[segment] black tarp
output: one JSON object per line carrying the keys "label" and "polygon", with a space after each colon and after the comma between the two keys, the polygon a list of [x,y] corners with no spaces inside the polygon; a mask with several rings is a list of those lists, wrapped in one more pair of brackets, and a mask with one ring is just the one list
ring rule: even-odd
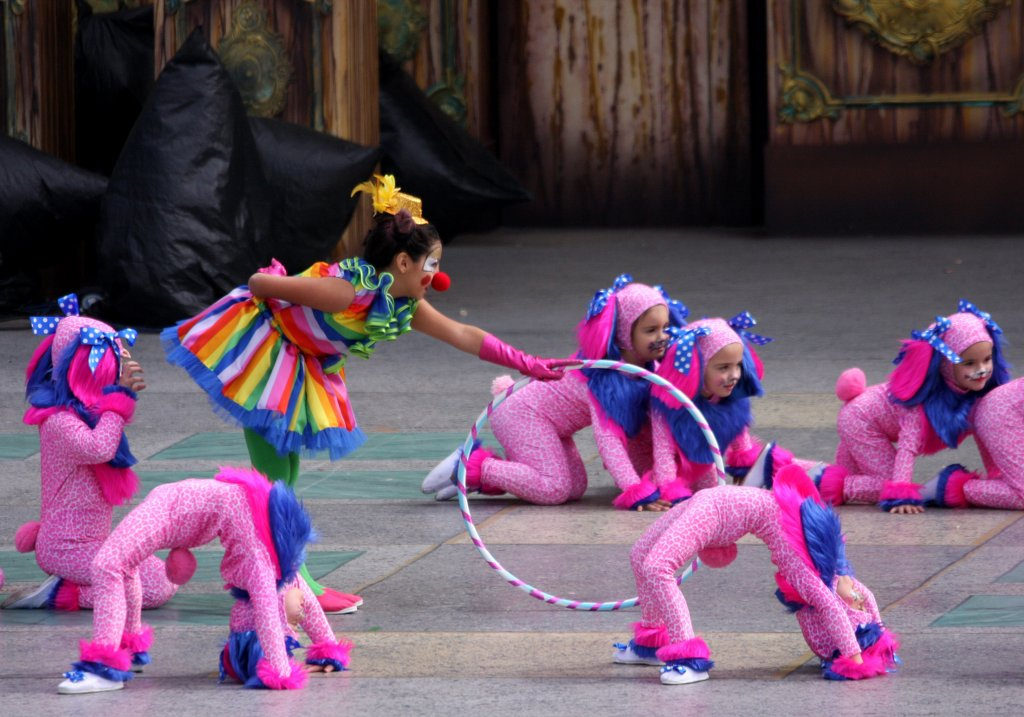
{"label": "black tarp", "polygon": [[124,9],[116,12],[95,14],[84,0],[77,0],[78,18],[74,52],[76,147],[77,163],[82,167],[110,176],[123,145],[153,86],[154,36],[152,6]]}
{"label": "black tarp", "polygon": [[349,196],[355,185],[369,178],[380,156],[380,149],[373,147],[366,147],[297,125],[272,119],[250,118],[250,123],[259,151],[265,178],[272,189],[271,252],[292,273],[297,273],[316,261],[327,260],[352,216],[358,198]]}
{"label": "black tarp", "polygon": [[445,240],[460,232],[493,228],[499,222],[499,209],[505,206],[530,200],[531,196],[490,152],[436,106],[397,63],[382,54],[380,70],[380,115],[383,171],[394,174],[403,191],[423,198],[425,217],[438,227]]}
{"label": "black tarp", "polygon": [[268,261],[271,193],[262,173],[258,153],[242,101],[231,79],[197,28],[164,68],[126,142],[112,174],[102,205],[99,252],[101,275],[108,297],[107,306],[111,317],[151,328],[193,315],[236,286],[245,282],[254,270]]}

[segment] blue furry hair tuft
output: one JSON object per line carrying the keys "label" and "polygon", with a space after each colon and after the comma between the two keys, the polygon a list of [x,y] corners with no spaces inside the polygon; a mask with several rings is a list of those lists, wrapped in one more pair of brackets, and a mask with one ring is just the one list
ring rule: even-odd
{"label": "blue furry hair tuft", "polygon": [[[646,424],[649,409],[651,384],[644,380],[635,379],[619,371],[604,369],[581,369],[586,378],[589,390],[599,404],[606,417],[621,427],[627,437],[634,438]],[[607,358],[614,361],[621,360],[621,354],[617,346],[612,343],[609,348]],[[646,365],[647,370],[653,370],[651,365]]]}
{"label": "blue furry hair tuft", "polygon": [[[1010,381],[1010,367],[1004,356],[1002,335],[996,335],[992,337],[993,349],[993,373],[989,380],[979,392],[957,393],[947,386],[940,370],[942,355],[937,351],[933,353],[926,377],[920,389],[908,400],[890,399],[899,404],[910,407],[921,405],[933,430],[948,447],[955,448],[959,445],[961,438],[969,429],[968,417],[975,401],[996,387]],[[902,350],[893,363],[898,364],[904,359]]]}
{"label": "blue furry hair tuft", "polygon": [[801,503],[800,512],[803,532],[808,551],[824,583],[830,586],[836,575],[851,575],[851,568],[846,558],[845,547],[839,517],[831,507],[819,504],[812,498],[807,498]]}
{"label": "blue furry hair tuft", "polygon": [[[693,401],[710,426],[722,451],[753,421],[749,399],[745,397],[737,398],[735,393],[715,404],[698,394]],[[713,462],[711,450],[703,433],[685,407],[674,409],[667,406],[655,397],[653,401],[654,408],[664,416],[670,427],[677,446],[692,463],[708,464]]]}
{"label": "blue furry hair tuft", "polygon": [[269,522],[281,572],[281,579],[278,583],[278,588],[294,579],[295,575],[305,560],[306,545],[316,539],[311,518],[293,492],[283,481],[275,481],[271,489],[268,501]]}
{"label": "blue furry hair tuft", "polygon": [[748,346],[744,340],[743,344],[742,367],[740,378],[731,395],[730,398],[740,398],[759,397],[763,395],[763,387],[758,377],[754,359]]}
{"label": "blue furry hair tuft", "polygon": [[775,591],[775,596],[780,603],[785,607],[788,612],[793,613],[797,612],[800,609],[805,606],[805,604],[787,600],[784,596],[781,590],[777,588]]}
{"label": "blue furry hair tuft", "polygon": [[881,636],[884,630],[880,624],[876,622],[871,622],[857,627],[856,632],[856,637],[862,650],[869,648],[876,643]]}

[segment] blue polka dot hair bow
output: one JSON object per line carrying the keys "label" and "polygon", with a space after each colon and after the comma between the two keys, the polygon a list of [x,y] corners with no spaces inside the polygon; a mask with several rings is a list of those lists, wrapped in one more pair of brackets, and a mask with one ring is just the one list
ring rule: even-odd
{"label": "blue polka dot hair bow", "polygon": [[95,372],[96,368],[101,360],[108,346],[114,350],[115,356],[120,357],[119,348],[115,342],[119,339],[130,346],[134,346],[138,333],[133,329],[126,329],[116,332],[105,332],[94,327],[87,326],[80,329],[80,343],[92,346],[88,361],[91,372]]}
{"label": "blue polka dot hair bow", "polygon": [[30,317],[30,325],[34,335],[43,336],[53,334],[56,330],[57,325],[62,318],[73,316],[79,316],[79,304],[77,295],[73,292],[57,299],[58,305],[64,315],[63,317],[36,316]]}
{"label": "blue polka dot hair bow", "polygon": [[597,291],[592,300],[587,311],[586,320],[589,320],[603,311],[611,296],[629,284],[633,282],[632,276],[626,272],[617,276],[610,288]]}
{"label": "blue polka dot hair bow", "polygon": [[694,329],[687,329],[672,327],[668,329],[671,344],[675,345],[675,352],[673,360],[673,365],[676,370],[684,374],[689,372],[697,339],[702,336],[706,336],[712,333],[712,329],[707,326],[701,326]]}
{"label": "blue polka dot hair bow", "polygon": [[755,326],[757,322],[749,312],[744,311],[728,320],[727,323],[744,339],[761,347],[774,339],[745,330],[751,327]]}
{"label": "blue polka dot hair bow", "polygon": [[969,313],[973,314],[985,322],[987,328],[994,334],[1002,334],[1002,330],[992,318],[990,313],[982,311],[969,301],[965,299],[960,299],[958,305],[958,312],[963,313]]}
{"label": "blue polka dot hair bow", "polygon": [[934,325],[923,331],[911,331],[911,338],[917,340],[925,341],[935,350],[939,352],[952,363],[959,364],[962,360],[956,352],[947,344],[942,340],[941,336],[951,328],[951,322],[947,317],[941,316],[936,316]]}
{"label": "blue polka dot hair bow", "polygon": [[665,300],[669,310],[670,317],[680,323],[684,322],[690,313],[689,308],[681,301],[673,299],[668,294],[661,285],[655,285],[653,288],[659,292]]}

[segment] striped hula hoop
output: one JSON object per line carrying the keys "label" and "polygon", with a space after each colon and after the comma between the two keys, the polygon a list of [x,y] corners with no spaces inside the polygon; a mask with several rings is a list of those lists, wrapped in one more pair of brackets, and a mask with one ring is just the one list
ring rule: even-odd
{"label": "striped hula hoop", "polygon": [[[473,450],[473,445],[495,408],[515,392],[529,383],[531,379],[526,378],[519,381],[494,398],[481,413],[469,433],[463,446],[457,472],[458,501],[467,533],[486,563],[509,584],[525,592],[532,597],[552,605],[574,610],[591,611],[611,611],[634,607],[638,598],[604,602],[587,602],[563,598],[546,592],[530,585],[507,570],[494,558],[476,529],[469,507],[466,489],[466,463]],[[705,437],[711,450],[719,484],[728,483],[721,451],[707,421],[689,398],[665,379],[641,367],[619,361],[601,360],[581,360],[568,366],[564,370],[578,370],[584,368],[593,368],[613,370],[640,377],[649,382],[666,388],[672,396],[686,407]],[[677,579],[677,583],[681,583],[700,567],[700,561],[696,557]]]}

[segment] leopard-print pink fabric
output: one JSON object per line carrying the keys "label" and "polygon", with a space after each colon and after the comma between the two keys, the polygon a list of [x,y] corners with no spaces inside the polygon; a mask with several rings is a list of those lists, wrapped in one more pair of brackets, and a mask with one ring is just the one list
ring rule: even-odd
{"label": "leopard-print pink fabric", "polygon": [[1019,510],[1024,509],[1024,379],[1017,379],[992,390],[978,401],[974,410],[974,436],[985,465],[987,478],[968,480],[962,488],[969,504],[993,508]]}

